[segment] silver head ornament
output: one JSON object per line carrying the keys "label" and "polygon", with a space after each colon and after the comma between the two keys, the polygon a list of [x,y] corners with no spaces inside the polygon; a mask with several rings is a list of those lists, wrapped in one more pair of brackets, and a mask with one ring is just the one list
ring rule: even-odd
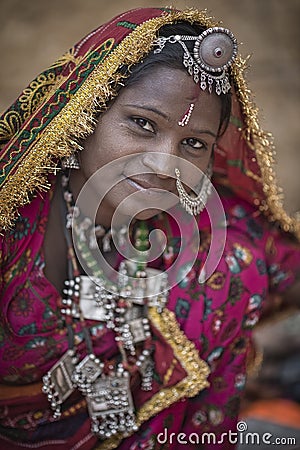
{"label": "silver head ornament", "polygon": [[[166,37],[158,37],[153,44],[157,47],[154,51],[155,54],[161,53],[167,43],[174,44],[180,44],[184,51],[183,64],[196,83],[199,83],[202,90],[208,89],[211,93],[215,84],[215,91],[218,95],[229,92],[231,87],[228,77],[228,69],[235,59],[237,55],[237,42],[232,32],[225,28],[219,27],[211,27],[204,31],[199,36],[185,35],[173,35]],[[192,54],[187,47],[185,41],[195,41]]]}

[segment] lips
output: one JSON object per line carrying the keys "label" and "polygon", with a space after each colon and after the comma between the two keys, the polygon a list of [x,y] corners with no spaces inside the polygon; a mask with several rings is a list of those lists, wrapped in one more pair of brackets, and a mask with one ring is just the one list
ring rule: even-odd
{"label": "lips", "polygon": [[178,199],[175,190],[175,182],[172,183],[172,179],[159,179],[156,175],[153,181],[149,179],[133,177],[127,177],[123,180],[127,182],[130,187],[134,189],[134,191],[140,193],[143,197],[137,197],[137,200],[141,199],[140,200],[144,206],[144,209],[150,208],[158,210],[168,210],[176,204]]}
{"label": "lips", "polygon": [[145,190],[149,189],[153,190],[157,189],[170,191],[164,187],[163,186],[152,183],[147,180],[143,179],[139,179],[132,177],[126,177],[126,181],[131,185],[136,188],[140,190]]}

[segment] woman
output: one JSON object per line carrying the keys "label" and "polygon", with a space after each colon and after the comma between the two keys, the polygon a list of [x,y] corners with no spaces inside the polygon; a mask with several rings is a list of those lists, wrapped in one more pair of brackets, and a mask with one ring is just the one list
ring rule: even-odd
{"label": "woman", "polygon": [[262,131],[243,76],[244,62],[238,55],[234,36],[198,10],[181,11],[145,8],[126,12],[89,34],[33,82],[2,117],[1,186],[2,263],[1,280],[2,325],[1,370],[1,448],[121,448],[230,448],[238,442],[229,432],[236,432],[240,400],[251,355],[251,332],[261,313],[271,305],[273,292],[282,293],[295,283],[299,265],[299,225],[283,211],[274,181],[270,136]]}

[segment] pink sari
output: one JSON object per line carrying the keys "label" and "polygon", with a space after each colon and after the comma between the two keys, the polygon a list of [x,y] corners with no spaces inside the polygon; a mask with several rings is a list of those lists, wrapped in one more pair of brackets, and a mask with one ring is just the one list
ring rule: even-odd
{"label": "pink sari", "polygon": [[[133,391],[136,407],[147,419],[142,421],[139,430],[119,444],[119,449],[156,448],[179,448],[184,440],[186,448],[198,448],[202,441],[204,449],[231,448],[232,444],[226,434],[229,430],[236,431],[240,399],[246,380],[247,359],[251,350],[251,331],[258,320],[270,289],[283,290],[294,281],[295,267],[299,265],[299,250],[288,240],[284,241],[276,230],[272,231],[262,218],[258,218],[248,205],[228,194],[223,200],[228,222],[228,231],[224,254],[216,270],[204,285],[198,283],[201,264],[206,259],[210,237],[208,216],[204,212],[201,217],[201,244],[196,262],[186,277],[171,290],[168,309],[174,313],[178,323],[186,338],[195,345],[201,359],[207,362],[210,369],[209,386],[190,398],[186,396],[175,402],[170,388],[186,377],[186,369],[184,360],[174,362],[174,354],[163,329],[159,330],[155,325],[155,357],[158,382],[150,394],[144,393],[136,386]],[[38,381],[67,349],[66,330],[62,323],[58,306],[60,295],[42,273],[44,264],[42,245],[50,204],[49,193],[42,197],[36,197],[29,206],[23,208],[14,230],[8,233],[2,247],[3,268],[1,280],[2,328],[3,336],[1,350],[1,383],[24,385]],[[41,393],[30,397],[3,400],[1,408],[2,439],[11,449],[18,448],[19,441],[26,448],[32,448],[33,443],[42,448],[93,448],[98,439],[90,432],[89,422],[83,397],[74,394],[66,403],[61,421],[54,421],[45,395]],[[117,351],[112,334],[102,323],[90,322],[94,349],[101,359],[113,359]],[[191,242],[189,224],[184,226],[183,241],[184,254],[182,264],[189,264]],[[159,412],[152,416],[151,407],[156,411],[153,397],[160,391],[166,393]],[[174,244],[178,239],[174,225],[170,222],[165,232],[169,235],[169,242]],[[82,330],[77,328],[78,341],[82,340]],[[13,431],[11,440],[7,430],[12,427]],[[145,405],[150,405],[147,414],[143,412]],[[64,430],[63,437],[53,438],[60,435],[61,426]],[[170,376],[166,382],[167,371]],[[212,433],[209,438],[205,433]]]}

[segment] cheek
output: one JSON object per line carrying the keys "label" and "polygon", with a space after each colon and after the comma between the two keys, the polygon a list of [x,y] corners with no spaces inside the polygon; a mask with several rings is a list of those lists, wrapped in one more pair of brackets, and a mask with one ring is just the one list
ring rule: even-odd
{"label": "cheek", "polygon": [[179,166],[180,172],[180,180],[184,183],[186,187],[188,192],[196,186],[197,186],[202,178],[203,173],[206,174],[212,155],[212,150],[208,151],[202,156],[198,158],[189,159],[185,161],[181,161],[180,168]]}
{"label": "cheek", "polygon": [[81,155],[82,167],[88,175],[90,175],[108,163],[115,159],[115,154],[114,150],[115,148],[113,145],[111,136],[104,135],[101,139],[99,131],[92,135],[85,140],[84,148]]}

